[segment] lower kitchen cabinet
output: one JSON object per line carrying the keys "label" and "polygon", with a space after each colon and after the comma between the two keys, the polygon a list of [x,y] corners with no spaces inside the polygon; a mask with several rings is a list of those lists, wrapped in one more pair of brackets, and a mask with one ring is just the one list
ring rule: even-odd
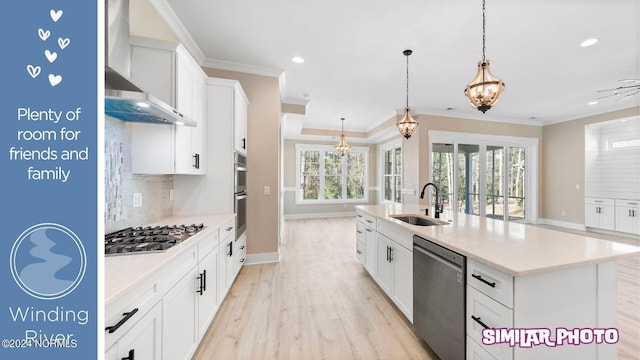
{"label": "lower kitchen cabinet", "polygon": [[105,352],[105,360],[120,360],[124,359],[131,360],[162,360],[162,304],[158,303],[111,347]]}
{"label": "lower kitchen cabinet", "polygon": [[186,359],[190,359],[194,353],[197,347],[199,339],[196,333],[197,323],[197,297],[195,281],[198,277],[198,268],[194,267],[188,272],[186,276],[175,285],[163,298],[163,309],[162,313],[163,323],[163,358],[175,360]]}
{"label": "lower kitchen cabinet", "polygon": [[215,315],[218,309],[219,305],[217,294],[217,276],[218,262],[219,254],[217,245],[212,251],[201,260],[198,267],[199,271],[196,281],[196,288],[198,308],[198,314],[197,318],[198,326],[198,340],[202,339]]}
{"label": "lower kitchen cabinet", "polygon": [[374,278],[377,274],[377,258],[378,248],[376,236],[376,232],[373,228],[366,226],[365,229],[365,245],[366,253],[365,257],[364,257],[366,261],[364,265],[367,270]]}
{"label": "lower kitchen cabinet", "polygon": [[413,305],[413,256],[412,252],[382,234],[377,234],[377,251],[378,255],[377,260],[377,275],[376,279],[381,287],[394,302],[411,323],[413,320],[412,311]]}

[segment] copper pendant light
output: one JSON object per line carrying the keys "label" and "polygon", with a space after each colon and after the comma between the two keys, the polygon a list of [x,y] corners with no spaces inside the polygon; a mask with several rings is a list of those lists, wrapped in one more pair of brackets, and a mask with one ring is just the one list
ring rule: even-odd
{"label": "copper pendant light", "polygon": [[402,136],[408,139],[414,134],[420,124],[411,116],[410,111],[408,100],[409,88],[409,78],[408,61],[409,57],[412,53],[412,50],[404,50],[403,53],[406,57],[407,66],[406,67],[406,105],[404,109],[404,115],[402,119],[396,123],[398,130]]}
{"label": "copper pendant light", "polygon": [[468,84],[465,90],[465,94],[469,99],[471,105],[484,113],[497,103],[501,94],[504,90],[505,85],[503,81],[493,76],[490,72],[490,67],[489,60],[485,59],[486,22],[485,17],[486,13],[485,8],[485,0],[483,0],[483,16],[482,59],[478,64],[478,68],[476,76],[470,84]]}

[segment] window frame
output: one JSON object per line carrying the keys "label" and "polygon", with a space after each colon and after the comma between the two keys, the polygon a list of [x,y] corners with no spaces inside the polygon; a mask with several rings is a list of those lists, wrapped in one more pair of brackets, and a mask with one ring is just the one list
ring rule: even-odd
{"label": "window frame", "polygon": [[[380,170],[378,175],[379,181],[379,204],[402,204],[404,181],[403,172],[404,174],[404,153],[403,144],[401,139],[397,139],[392,141],[379,145],[379,168]],[[400,147],[401,156],[403,160],[400,165],[400,174],[393,174],[392,176],[400,176],[400,188],[395,190],[400,193],[400,202],[385,199],[385,178],[387,174],[385,174],[385,153],[396,149]],[[393,162],[392,166],[395,170],[395,156]]]}
{"label": "window frame", "polygon": [[[363,189],[364,191],[362,199],[347,199],[347,189],[346,191],[348,173],[347,166],[348,154],[342,157],[342,172],[341,176],[342,182],[342,199],[324,199],[325,187],[325,175],[324,154],[328,152],[335,152],[334,145],[319,145],[299,143],[295,145],[296,157],[296,204],[334,204],[357,203],[369,203],[369,148],[355,146],[351,147],[351,153],[359,153],[364,155],[364,170]],[[319,180],[318,199],[302,199],[300,156],[303,151],[320,151],[319,162]]]}

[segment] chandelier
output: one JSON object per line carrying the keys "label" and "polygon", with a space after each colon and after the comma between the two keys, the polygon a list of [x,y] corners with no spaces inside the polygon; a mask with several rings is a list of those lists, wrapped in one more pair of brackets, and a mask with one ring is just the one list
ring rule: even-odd
{"label": "chandelier", "polygon": [[497,103],[501,94],[504,90],[504,85],[503,81],[493,76],[490,72],[490,66],[489,61],[485,57],[485,35],[486,31],[485,12],[485,0],[482,3],[483,8],[482,19],[483,19],[482,38],[482,60],[478,64],[478,70],[476,76],[470,84],[468,84],[465,90],[465,94],[469,99],[472,106],[484,113]]}
{"label": "chandelier", "polygon": [[402,119],[396,123],[398,130],[402,136],[408,139],[414,134],[420,124],[411,116],[410,111],[408,100],[409,96],[409,61],[409,57],[412,53],[412,50],[404,50],[403,53],[406,57],[406,105],[404,109],[404,115]]}
{"label": "chandelier", "polygon": [[344,118],[341,118],[342,124],[342,128],[339,143],[334,146],[337,152],[342,156],[343,156],[350,151],[351,147],[347,142],[344,133]]}

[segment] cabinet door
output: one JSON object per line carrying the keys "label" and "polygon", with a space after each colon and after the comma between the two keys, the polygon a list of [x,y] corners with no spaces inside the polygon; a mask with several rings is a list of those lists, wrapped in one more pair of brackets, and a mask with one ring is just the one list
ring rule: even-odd
{"label": "cabinet door", "polygon": [[412,323],[413,321],[413,253],[402,246],[396,244],[392,246],[391,255],[391,263],[393,266],[393,298],[399,308],[409,320]]}
{"label": "cabinet door", "polygon": [[236,277],[244,263],[246,258],[246,234],[244,234],[234,242],[233,258],[234,266],[234,278]]}
{"label": "cabinet door", "polygon": [[233,236],[227,238],[219,247],[218,280],[218,303],[221,304],[225,297],[233,280],[234,275],[233,252],[233,243],[234,241]]}
{"label": "cabinet door", "polygon": [[356,256],[359,261],[364,265],[366,262],[366,244],[364,240],[359,238],[356,241]]}
{"label": "cabinet door", "polygon": [[[177,56],[176,67],[176,96],[177,110],[187,117],[197,122],[198,120],[193,117],[193,98],[194,80],[193,75],[188,63],[183,56]],[[188,174],[193,173],[195,164],[195,158],[191,148],[192,144],[192,131],[193,127],[181,126],[177,125],[175,128],[175,172],[181,174]]]}
{"label": "cabinet door", "polygon": [[600,226],[599,221],[599,207],[598,205],[590,204],[586,204],[585,211],[585,226],[588,227],[597,228]]}
{"label": "cabinet door", "polygon": [[601,229],[611,230],[615,230],[615,221],[614,206],[606,205],[599,206],[600,210],[599,216],[600,226]]}
{"label": "cabinet door", "polygon": [[136,360],[158,360],[162,359],[162,304],[159,303],[150,311],[133,327],[105,354],[105,360],[112,360],[113,354],[118,355],[114,358],[118,360],[134,355]]}
{"label": "cabinet door", "polygon": [[365,267],[371,275],[375,278],[377,275],[377,258],[378,248],[376,236],[376,231],[369,227],[365,227],[365,244],[366,252],[365,261],[366,259]]}
{"label": "cabinet door", "polygon": [[217,296],[217,280],[218,258],[218,247],[217,247],[207,255],[203,259],[199,264],[199,275],[202,279],[197,279],[202,282],[202,287],[200,290],[200,283],[197,284],[199,292],[197,297],[198,299],[198,339],[202,338],[206,332],[219,306]]}
{"label": "cabinet door", "polygon": [[391,260],[391,255],[392,251],[391,242],[382,235],[378,234],[377,237],[377,251],[378,255],[377,260],[377,274],[376,278],[381,288],[391,297],[393,286],[393,266]]}
{"label": "cabinet door", "polygon": [[196,291],[199,284],[198,278],[198,270],[195,266],[187,275],[174,286],[163,298],[163,323],[162,350],[164,359],[190,359],[196,349],[198,343],[198,339],[196,331],[197,327],[196,318],[197,320],[197,295]]}
{"label": "cabinet door", "polygon": [[247,105],[244,100],[244,99],[239,93],[239,91],[236,91],[235,101],[234,128],[234,138],[235,150],[242,153],[246,154],[247,148]]}

